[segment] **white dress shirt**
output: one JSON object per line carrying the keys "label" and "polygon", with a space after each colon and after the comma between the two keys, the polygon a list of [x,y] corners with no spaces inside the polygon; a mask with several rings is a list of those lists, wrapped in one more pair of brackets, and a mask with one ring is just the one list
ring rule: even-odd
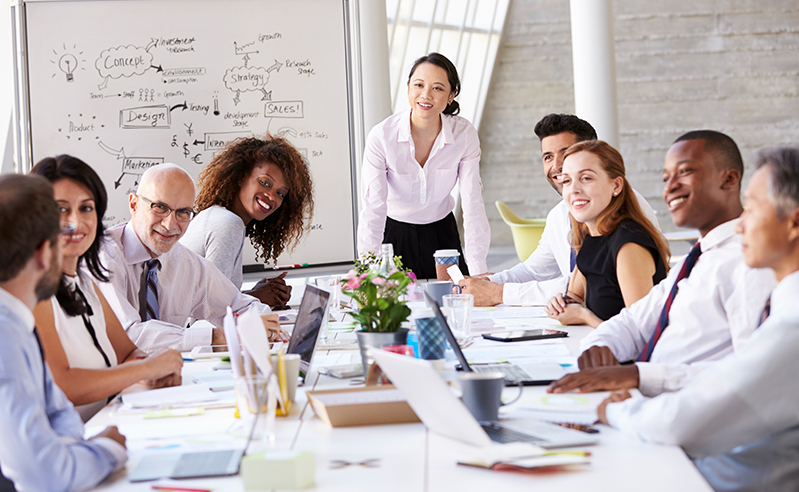
{"label": "white dress shirt", "polygon": [[464,117],[441,114],[441,130],[434,143],[424,167],[416,161],[414,144],[410,131],[410,109],[391,116],[373,128],[367,138],[363,161],[362,192],[364,207],[361,212],[358,229],[358,249],[360,253],[380,251],[387,216],[398,221],[415,224],[429,224],[445,218],[454,208],[455,201],[451,193],[457,181],[460,189],[464,231],[464,254],[471,276],[486,272],[486,257],[490,241],[490,229],[483,201],[479,167],[481,153],[477,131]]}
{"label": "white dress shirt", "polygon": [[799,312],[796,308],[796,301],[799,297],[799,271],[782,279],[771,295],[771,315],[740,350],[703,370],[681,390],[651,398],[638,397],[607,406],[606,414],[610,424],[645,441],[681,445],[690,456],[698,459],[695,464],[716,490],[779,491],[799,491],[799,386],[795,383],[799,368]]}
{"label": "white dress shirt", "polygon": [[[571,225],[568,208],[562,199],[547,215],[545,227],[538,245],[528,259],[507,270],[489,276],[488,280],[503,285],[503,305],[545,305],[552,297],[565,291],[571,271],[570,265],[572,248],[569,239]],[[638,200],[639,206],[650,221],[659,229],[658,221],[652,208],[641,194],[633,190]]]}
{"label": "white dress shirt", "polygon": [[[103,369],[107,367],[100,351],[96,348],[82,316],[68,316],[54,295],[50,300],[53,311],[55,327],[62,347],[67,357],[70,368],[91,369]],[[98,342],[103,351],[107,356],[112,367],[117,365],[116,353],[108,337],[104,313],[90,273],[85,267],[80,267],[76,277],[66,277],[66,281],[72,290],[76,284],[80,289],[92,310],[92,316],[86,315],[95,331]],[[98,401],[76,407],[84,422],[88,421],[96,413],[106,405],[108,399],[104,398]]]}
{"label": "white dress shirt", "polygon": [[133,229],[126,222],[108,229],[100,254],[101,262],[109,269],[111,282],[99,284],[101,291],[106,298],[133,342],[141,349],[150,353],[162,348],[172,348],[186,352],[197,346],[210,344],[212,332],[208,327],[184,328],[190,318],[208,321],[215,326],[220,327],[228,305],[238,314],[254,307],[262,313],[271,313],[270,308],[249,295],[243,294],[211,263],[192,252],[179,243],[175,244],[170,251],[157,257],[161,264],[158,274],[158,290],[159,320],[142,321],[138,309],[140,284],[145,262],[151,258]]}
{"label": "white dress shirt", "polygon": [[127,459],[125,447],[107,437],[85,440],[83,422],[71,403],[53,380],[51,373],[42,361],[40,348],[33,333],[34,317],[27,305],[0,287],[0,466],[4,475],[15,483],[16,489],[22,491],[63,491],[84,490],[95,486],[110,473],[124,465]]}
{"label": "white dress shirt", "polygon": [[[655,395],[665,391],[673,391],[681,387],[708,362],[719,360],[741,347],[756,327],[766,300],[776,282],[772,269],[750,269],[744,262],[739,234],[734,233],[738,218],[716,227],[700,240],[702,253],[689,276],[681,281],[669,313],[669,323],[653,351],[649,363],[637,363],[640,381],[639,388],[645,395]],[[654,287],[647,296],[600,325],[580,342],[582,350],[595,346],[608,346],[619,361],[635,360],[653,334],[666,301],[682,266],[682,261],[672,268],[667,278]]]}

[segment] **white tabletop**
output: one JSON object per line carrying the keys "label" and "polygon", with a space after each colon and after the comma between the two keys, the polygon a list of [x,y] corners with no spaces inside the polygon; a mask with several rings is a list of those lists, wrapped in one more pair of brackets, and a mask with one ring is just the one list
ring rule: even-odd
{"label": "white tabletop", "polygon": [[[592,453],[591,463],[555,473],[525,474],[491,471],[460,466],[455,463],[466,445],[428,432],[422,424],[408,424],[339,428],[330,428],[314,415],[305,395],[305,389],[329,389],[354,386],[350,380],[335,379],[312,371],[306,386],[298,388],[296,402],[289,416],[277,418],[275,449],[314,452],[316,460],[316,487],[307,490],[332,491],[483,491],[499,489],[503,491],[555,491],[582,490],[623,492],[628,491],[707,491],[712,490],[680,448],[642,443],[601,425],[599,444],[584,448]],[[232,408],[209,409],[201,416],[145,420],[142,413],[120,411],[120,403],[115,402],[98,413],[86,426],[91,431],[98,431],[106,425],[118,425],[127,438],[130,458],[127,468],[115,473],[95,490],[132,491],[149,491],[153,482],[133,484],[127,481],[127,469],[132,469],[141,458],[143,449],[183,442],[200,443],[213,440],[235,425]],[[244,491],[239,476],[221,478],[180,480],[180,486],[223,491]],[[573,355],[577,353],[579,340],[591,329],[587,327],[566,327],[571,336],[564,341]],[[184,366],[184,382],[191,382],[191,372],[206,371],[216,362],[187,362]],[[544,387],[525,387],[523,398],[534,398],[544,392]],[[341,468],[331,468],[331,460],[344,460],[354,464]],[[316,355],[340,353],[347,358],[358,351],[327,351]],[[379,460],[377,467],[367,467],[356,464],[366,460]],[[512,397],[518,389],[508,388],[505,396]]]}

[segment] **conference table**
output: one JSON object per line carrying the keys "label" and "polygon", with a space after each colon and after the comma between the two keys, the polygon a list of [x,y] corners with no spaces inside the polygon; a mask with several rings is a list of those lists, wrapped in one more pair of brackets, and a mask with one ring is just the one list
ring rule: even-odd
{"label": "conference table", "polygon": [[[316,417],[305,395],[305,391],[357,387],[361,380],[336,379],[318,373],[316,361],[304,386],[298,388],[289,416],[276,418],[273,451],[309,451],[315,455],[315,486],[305,490],[332,491],[518,491],[647,491],[707,491],[711,489],[680,447],[644,443],[600,424],[599,444],[582,448],[592,453],[591,463],[531,474],[495,471],[458,465],[457,461],[468,445],[430,432],[420,423],[332,428]],[[216,440],[238,425],[232,408],[207,408],[202,415],[144,420],[144,412],[124,410],[120,401],[114,401],[87,422],[87,434],[97,432],[107,425],[117,425],[126,436],[130,457],[127,467],[114,473],[94,490],[146,492],[154,484],[218,491],[245,491],[240,476],[133,483],[126,477],[147,450],[160,447],[167,448],[189,443],[196,449]],[[360,360],[356,350],[319,350],[314,359],[326,363],[337,360]],[[570,333],[564,344],[574,356],[578,353],[579,340],[591,330],[584,325],[562,328]],[[217,361],[205,360],[184,363],[184,384],[191,382],[193,373],[209,370]],[[503,411],[530,398],[540,398],[545,388],[527,386],[520,402],[503,407]],[[355,339],[351,332],[330,335],[345,343]],[[505,389],[505,397],[511,399],[519,389],[512,387]],[[536,324],[552,321],[536,319]]]}

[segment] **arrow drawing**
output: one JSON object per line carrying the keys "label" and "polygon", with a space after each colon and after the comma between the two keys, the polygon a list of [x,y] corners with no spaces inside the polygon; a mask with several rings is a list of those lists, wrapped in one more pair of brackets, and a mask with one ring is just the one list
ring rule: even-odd
{"label": "arrow drawing", "polygon": [[124,148],[122,148],[118,151],[108,146],[101,141],[99,141],[98,144],[101,149],[108,153],[117,157],[117,159],[123,159],[126,157],[124,153]]}
{"label": "arrow drawing", "polygon": [[270,73],[275,70],[279,72],[279,69],[284,65],[276,60],[275,59],[275,63],[267,69],[267,72]]}
{"label": "arrow drawing", "polygon": [[157,72],[163,72],[163,69],[161,65],[157,66],[151,65],[150,68],[155,68]]}
{"label": "arrow drawing", "polygon": [[170,112],[180,107],[181,107],[184,112],[187,108],[187,104],[185,100],[184,103],[175,105],[170,108]]}
{"label": "arrow drawing", "polygon": [[204,141],[197,140],[196,139],[193,143],[193,145],[202,145],[206,142],[203,140]]}

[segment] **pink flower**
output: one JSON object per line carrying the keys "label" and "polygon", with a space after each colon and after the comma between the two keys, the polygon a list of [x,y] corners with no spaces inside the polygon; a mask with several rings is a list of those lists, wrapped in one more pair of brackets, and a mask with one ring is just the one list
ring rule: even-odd
{"label": "pink flower", "polygon": [[359,280],[363,280],[365,279],[369,276],[369,272],[365,272],[361,274],[359,278],[361,279]]}
{"label": "pink flower", "polygon": [[350,280],[356,277],[356,273],[355,270],[350,270],[344,277],[344,279]]}
{"label": "pink flower", "polygon": [[354,290],[360,287],[361,283],[359,279],[357,278],[353,278],[349,279],[346,285],[347,289],[352,290]]}
{"label": "pink flower", "polygon": [[411,271],[407,273],[407,276],[411,279],[415,281],[416,279],[417,281],[417,276]]}
{"label": "pink flower", "polygon": [[385,285],[387,280],[381,277],[376,277],[371,280],[371,282],[375,285],[380,285],[378,286]]}
{"label": "pink flower", "polygon": [[389,275],[392,275],[398,271],[396,268],[394,269],[392,269],[389,273]]}

